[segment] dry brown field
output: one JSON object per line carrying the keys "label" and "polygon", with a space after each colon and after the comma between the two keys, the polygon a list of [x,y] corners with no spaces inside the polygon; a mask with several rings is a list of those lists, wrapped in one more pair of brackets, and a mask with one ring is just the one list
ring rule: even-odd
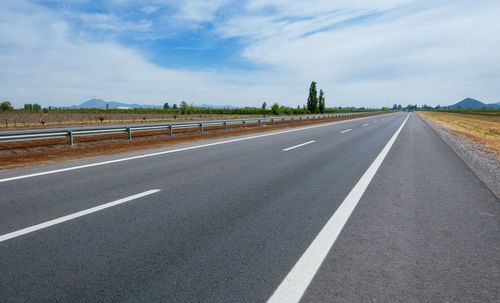
{"label": "dry brown field", "polygon": [[429,119],[442,127],[464,136],[496,152],[497,158],[500,157],[500,116],[476,115],[441,112],[425,112],[419,111],[418,114]]}

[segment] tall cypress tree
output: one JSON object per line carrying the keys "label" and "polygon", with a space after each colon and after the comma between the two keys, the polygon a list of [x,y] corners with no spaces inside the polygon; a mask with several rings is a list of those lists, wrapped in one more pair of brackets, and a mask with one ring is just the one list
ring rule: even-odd
{"label": "tall cypress tree", "polygon": [[322,89],[320,89],[319,98],[319,111],[320,113],[324,113],[325,107],[325,100],[324,93]]}
{"label": "tall cypress tree", "polygon": [[309,94],[307,102],[307,109],[312,113],[316,113],[318,110],[318,99],[317,95],[316,82],[314,81],[313,80],[310,86]]}

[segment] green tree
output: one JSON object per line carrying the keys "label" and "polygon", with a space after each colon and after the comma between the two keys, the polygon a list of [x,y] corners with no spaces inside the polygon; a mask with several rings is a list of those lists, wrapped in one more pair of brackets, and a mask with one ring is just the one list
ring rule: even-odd
{"label": "green tree", "polygon": [[319,111],[320,113],[324,113],[325,107],[325,98],[324,93],[322,89],[320,89],[318,104],[319,106]]}
{"label": "green tree", "polygon": [[180,104],[181,114],[185,114],[189,107],[188,103],[187,102],[183,100]]}
{"label": "green tree", "polygon": [[279,113],[280,108],[278,103],[274,103],[271,108],[271,110],[274,115],[278,115]]}
{"label": "green tree", "polygon": [[180,107],[181,109],[186,110],[187,110],[189,106],[187,102],[183,100],[182,102],[181,100]]}
{"label": "green tree", "polygon": [[163,107],[165,109],[170,109],[170,107],[168,103],[169,102],[166,102]]}
{"label": "green tree", "polygon": [[7,101],[3,101],[5,102],[0,103],[0,109],[3,111],[7,111],[12,110],[14,109],[11,103],[12,102]]}
{"label": "green tree", "polygon": [[265,102],[263,102],[262,107],[262,109],[266,109],[267,107],[267,103]]}
{"label": "green tree", "polygon": [[34,104],[33,105],[33,110],[38,111],[41,109],[41,105],[40,105],[36,103]]}
{"label": "green tree", "polygon": [[314,81],[313,80],[310,86],[309,93],[309,94],[307,102],[307,109],[312,113],[316,113],[318,110],[318,99],[317,95],[316,82]]}
{"label": "green tree", "polygon": [[31,110],[29,111],[33,110],[33,104],[24,104],[24,110]]}
{"label": "green tree", "polygon": [[172,107],[173,109],[177,109],[178,107],[176,106],[178,105],[174,103]]}

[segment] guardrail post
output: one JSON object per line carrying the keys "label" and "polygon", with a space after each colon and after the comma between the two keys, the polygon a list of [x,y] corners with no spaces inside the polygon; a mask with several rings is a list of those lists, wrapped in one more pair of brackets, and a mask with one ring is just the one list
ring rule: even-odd
{"label": "guardrail post", "polygon": [[258,126],[261,127],[261,121],[262,120],[258,119]]}
{"label": "guardrail post", "polygon": [[283,124],[285,120],[285,119],[286,118],[282,118]]}
{"label": "guardrail post", "polygon": [[294,119],[294,117],[291,117],[292,122]]}
{"label": "guardrail post", "polygon": [[202,134],[203,132],[203,123],[200,123],[200,128]]}
{"label": "guardrail post", "polygon": [[70,145],[73,145],[73,135],[72,130],[69,130],[68,133],[69,138],[70,142]]}
{"label": "guardrail post", "polygon": [[273,126],[274,124],[274,118],[271,118],[272,124]]}
{"label": "guardrail post", "polygon": [[128,136],[128,140],[132,140],[132,136],[131,129],[130,127],[127,127]]}
{"label": "guardrail post", "polygon": [[224,127],[226,131],[228,127],[227,125],[227,121],[224,121]]}
{"label": "guardrail post", "polygon": [[171,124],[169,126],[169,133],[171,137],[173,134],[173,128]]}
{"label": "guardrail post", "polygon": [[246,128],[246,120],[243,120],[243,127]]}

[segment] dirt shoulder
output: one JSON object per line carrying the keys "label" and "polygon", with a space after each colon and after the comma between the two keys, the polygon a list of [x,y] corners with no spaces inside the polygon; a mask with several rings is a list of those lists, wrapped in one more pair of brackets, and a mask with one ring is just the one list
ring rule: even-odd
{"label": "dirt shoulder", "polygon": [[420,117],[452,148],[488,187],[500,199],[500,117],[446,113],[436,112],[417,112]]}
{"label": "dirt shoulder", "polygon": [[[286,128],[299,127],[321,123],[338,121],[359,118],[360,116],[351,117],[339,117],[317,120],[300,120],[276,122],[274,126],[269,123],[260,126],[254,125],[244,128],[232,124],[227,131],[220,127],[205,127],[204,133],[199,133],[199,128],[175,130],[173,136],[168,135],[168,130],[139,132],[133,134],[133,140],[129,141],[126,133],[118,134],[75,137],[75,145],[69,146],[67,138],[8,142],[0,142],[0,171],[40,165],[94,157],[162,147],[208,139],[213,139],[271,131]],[[378,115],[384,113],[372,113],[361,116],[369,116]]]}

